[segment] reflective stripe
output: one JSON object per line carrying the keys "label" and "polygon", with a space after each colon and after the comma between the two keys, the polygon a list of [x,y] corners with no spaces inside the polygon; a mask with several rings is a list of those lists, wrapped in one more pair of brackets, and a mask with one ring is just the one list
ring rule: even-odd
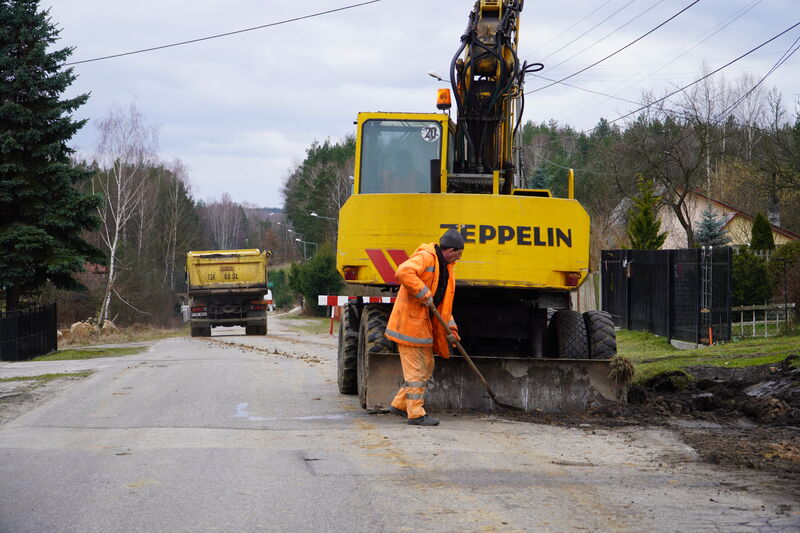
{"label": "reflective stripe", "polygon": [[430,291],[427,286],[424,286],[415,296],[420,299],[425,297]]}
{"label": "reflective stripe", "polygon": [[425,269],[426,272],[433,272],[435,271],[435,267],[434,266],[430,266]]}
{"label": "reflective stripe", "polygon": [[422,394],[406,394],[406,398],[412,400],[424,400],[424,393]]}
{"label": "reflective stripe", "polygon": [[427,382],[404,382],[404,387],[411,388],[425,388],[425,383]]}
{"label": "reflective stripe", "polygon": [[450,328],[456,327],[456,325],[455,321],[451,318],[449,322],[448,323],[448,327],[452,327]]}
{"label": "reflective stripe", "polygon": [[387,328],[385,332],[386,334],[396,338],[407,342],[411,342],[416,344],[431,345],[433,344],[433,339],[429,337],[430,338],[417,338],[401,334],[395,331],[391,330]]}

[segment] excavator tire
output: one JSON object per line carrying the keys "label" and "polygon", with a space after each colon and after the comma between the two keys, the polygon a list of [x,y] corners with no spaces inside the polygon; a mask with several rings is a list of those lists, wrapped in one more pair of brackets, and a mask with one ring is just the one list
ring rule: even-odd
{"label": "excavator tire", "polygon": [[617,352],[616,336],[612,317],[608,312],[595,310],[584,312],[583,317],[585,322],[589,346],[589,357],[592,359],[609,359],[615,356]]}
{"label": "excavator tire", "polygon": [[348,304],[343,307],[339,328],[339,339],[337,365],[337,375],[338,387],[341,394],[356,395],[358,391],[357,378],[358,345],[359,333],[359,318],[357,305]]}
{"label": "excavator tire", "polygon": [[584,359],[589,358],[589,350],[586,326],[583,317],[579,312],[570,310],[560,310],[553,315],[549,324],[546,338],[547,356],[557,358]]}
{"label": "excavator tire", "polygon": [[384,334],[390,313],[390,306],[378,304],[366,304],[363,309],[361,315],[358,339],[358,349],[357,376],[359,400],[362,408],[366,408],[367,385],[369,376],[368,355],[372,353],[397,352],[395,343],[386,338]]}

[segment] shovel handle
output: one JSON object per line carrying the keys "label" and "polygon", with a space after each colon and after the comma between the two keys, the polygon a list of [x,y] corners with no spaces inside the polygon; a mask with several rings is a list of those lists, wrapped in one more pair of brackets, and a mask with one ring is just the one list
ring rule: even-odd
{"label": "shovel handle", "polygon": [[[503,405],[497,399],[490,386],[463,347],[457,339],[454,342],[458,350],[465,359],[468,365],[484,386],[492,399],[496,403]],[[432,313],[447,332],[451,331],[444,319],[436,308],[431,302],[428,306]]]}

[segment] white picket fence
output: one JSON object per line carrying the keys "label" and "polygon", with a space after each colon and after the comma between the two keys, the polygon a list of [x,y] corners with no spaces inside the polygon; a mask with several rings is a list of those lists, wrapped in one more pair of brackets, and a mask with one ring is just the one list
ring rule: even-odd
{"label": "white picket fence", "polygon": [[766,337],[781,334],[784,324],[791,323],[795,303],[779,304],[731,307],[732,320],[731,327],[731,334],[743,337]]}

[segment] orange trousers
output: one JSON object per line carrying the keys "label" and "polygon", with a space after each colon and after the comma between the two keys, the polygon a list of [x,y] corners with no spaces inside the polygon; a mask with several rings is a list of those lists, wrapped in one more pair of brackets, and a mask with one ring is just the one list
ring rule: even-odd
{"label": "orange trousers", "polygon": [[402,367],[404,382],[391,404],[395,408],[406,411],[409,419],[423,417],[426,413],[424,406],[424,397],[427,383],[433,373],[434,365],[433,346],[412,346],[397,344]]}

